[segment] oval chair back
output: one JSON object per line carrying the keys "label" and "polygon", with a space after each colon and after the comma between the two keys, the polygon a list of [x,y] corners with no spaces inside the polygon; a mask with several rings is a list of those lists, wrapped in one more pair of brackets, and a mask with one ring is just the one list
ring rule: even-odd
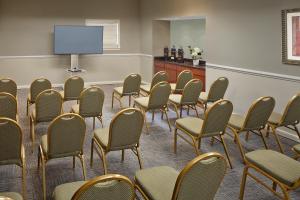
{"label": "oval chair back", "polygon": [[148,109],[158,109],[162,108],[166,106],[170,95],[171,93],[171,87],[169,83],[167,82],[161,82],[157,84],[151,89],[149,97]]}
{"label": "oval chair back", "polygon": [[123,95],[138,95],[140,91],[141,80],[141,76],[138,74],[131,74],[125,78],[123,85]]}
{"label": "oval chair back", "polygon": [[289,125],[295,125],[299,123],[300,121],[300,93],[296,95],[292,97],[292,98],[289,102],[285,110],[281,120],[280,125],[286,126]]}
{"label": "oval chair back", "polygon": [[273,110],[275,105],[275,101],[273,97],[262,97],[258,99],[251,105],[251,106],[246,116],[246,118],[242,129],[245,130],[259,130],[265,127],[266,124]]}
{"label": "oval chair back", "polygon": [[17,122],[11,119],[1,117],[0,120],[0,165],[3,165],[16,164],[20,166],[22,165],[22,132],[20,127],[17,123]]}
{"label": "oval chair back", "polygon": [[116,115],[113,119],[110,124],[109,130],[109,134],[108,149],[111,150],[117,150],[127,148],[134,147],[139,144],[139,141],[142,130],[143,129],[144,119],[142,112],[138,109],[134,108],[128,108],[123,110],[116,114]]}
{"label": "oval chair back", "polygon": [[97,87],[90,87],[81,92],[81,94],[79,100],[79,114],[84,117],[96,117],[100,115],[102,115],[102,111],[105,97],[104,92],[101,88]]}
{"label": "oval chair back", "polygon": [[49,126],[47,136],[47,144],[48,148],[47,155],[49,158],[62,157],[68,156],[77,155],[83,152],[83,144],[85,135],[86,127],[85,121],[82,117],[77,114],[72,113],[68,113],[59,116],[53,120]]}
{"label": "oval chair back", "polygon": [[210,88],[207,99],[208,102],[214,102],[224,98],[225,93],[228,87],[229,83],[228,79],[225,77],[221,77],[214,81]]}
{"label": "oval chair back", "polygon": [[62,105],[63,101],[61,96],[60,93],[55,90],[51,89],[41,92],[37,97],[36,100],[36,121],[39,122],[46,122],[51,121],[55,118],[61,114],[62,110]]}
{"label": "oval chair back", "polygon": [[74,76],[67,79],[64,84],[64,99],[67,100],[77,100],[79,97],[84,88],[84,81],[81,77],[77,76]]}
{"label": "oval chair back", "polygon": [[117,200],[115,199],[124,200],[134,200],[135,198],[134,184],[126,177],[121,175],[111,174],[109,175],[104,175],[93,179],[89,181],[79,188],[73,196],[71,200],[97,200],[101,199],[110,200]]}
{"label": "oval chair back", "polygon": [[205,112],[205,114],[203,124],[201,132],[199,136],[202,137],[211,133],[211,134],[216,133],[220,133],[225,131],[229,120],[233,111],[233,105],[230,101],[226,100],[220,100],[216,102]]}
{"label": "oval chair back", "polygon": [[2,92],[0,94],[0,117],[4,117],[12,119],[16,121],[17,120],[16,116],[17,117],[18,108],[17,107],[17,102],[16,98],[12,95],[8,93]]}
{"label": "oval chair back", "polygon": [[37,95],[43,91],[47,90],[52,88],[51,82],[47,79],[43,78],[40,78],[35,80],[31,83],[30,88],[30,100],[31,102],[35,102]]}
{"label": "oval chair back", "polygon": [[14,96],[15,98],[17,95],[17,85],[12,79],[6,78],[2,78],[4,79],[0,79],[0,92],[6,92]]}
{"label": "oval chair back", "polygon": [[166,71],[160,71],[156,73],[153,78],[151,82],[151,88],[150,86],[151,90],[156,84],[160,82],[165,82],[163,81],[167,82],[168,80],[168,75]]}
{"label": "oval chair back", "polygon": [[184,169],[182,170],[177,179],[173,193],[172,200],[198,200],[200,196],[202,200],[213,200],[218,189],[225,175],[227,167],[227,163],[223,156],[217,153],[207,153],[197,157],[188,163]]}
{"label": "oval chair back", "polygon": [[193,79],[193,75],[191,71],[189,70],[184,70],[178,75],[177,79],[175,91],[182,91],[185,86],[189,81]]}
{"label": "oval chair back", "polygon": [[181,99],[181,104],[184,105],[196,105],[198,101],[199,96],[202,90],[203,85],[201,81],[202,80],[196,79],[192,79],[186,84],[183,90],[182,96]]}

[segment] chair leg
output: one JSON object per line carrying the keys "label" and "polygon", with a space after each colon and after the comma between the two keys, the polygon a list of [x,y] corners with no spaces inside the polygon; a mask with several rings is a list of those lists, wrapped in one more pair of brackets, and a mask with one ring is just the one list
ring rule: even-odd
{"label": "chair leg", "polygon": [[176,128],[175,127],[174,134],[174,152],[176,155],[177,151],[177,133],[178,129]]}
{"label": "chair leg", "polygon": [[181,118],[180,117],[177,106],[175,103],[170,103],[172,104],[174,108],[176,113],[177,119]]}
{"label": "chair leg", "polygon": [[42,154],[41,157],[42,163],[41,161],[42,169],[42,180],[43,194],[43,199],[46,200],[46,179],[45,166],[45,162],[44,157]]}
{"label": "chair leg", "polygon": [[196,155],[200,155],[200,151],[199,150],[200,146],[199,142],[200,144],[201,140],[197,141],[195,139],[191,139],[193,140],[193,142],[194,146],[193,144],[195,151]]}
{"label": "chair leg", "polygon": [[268,139],[270,132],[270,125],[267,124],[267,131],[266,136]]}
{"label": "chair leg", "polygon": [[163,111],[166,116],[166,117],[168,124],[170,132],[172,131],[171,125],[169,119],[168,115],[166,110],[163,110]]}
{"label": "chair leg", "polygon": [[28,99],[27,100],[26,112],[26,116],[28,116],[29,112],[29,105],[30,103]]}
{"label": "chair leg", "polygon": [[73,169],[75,169],[75,156],[73,156]]}
{"label": "chair leg", "polygon": [[180,118],[182,118],[182,114],[183,108],[184,107],[180,106]]}
{"label": "chair leg", "polygon": [[187,115],[189,115],[190,107],[191,106],[188,106],[187,111]]}
{"label": "chair leg", "polygon": [[93,117],[93,131],[95,128],[95,117]]}
{"label": "chair leg", "polygon": [[280,152],[284,154],[284,151],[282,145],[276,132],[276,128],[272,126],[272,128],[271,126],[272,132],[274,136],[280,150]]}
{"label": "chair leg", "polygon": [[263,134],[261,130],[259,131],[260,133],[260,135],[264,144],[265,148],[268,149],[268,147]]}
{"label": "chair leg", "polygon": [[97,117],[101,124],[102,128],[104,128],[102,117],[103,116],[99,116]]}
{"label": "chair leg", "polygon": [[22,191],[23,197],[25,200],[27,196],[26,183],[26,167],[25,160],[23,160],[22,167]]}
{"label": "chair leg", "polygon": [[112,98],[111,107],[113,110],[114,102],[114,91],[112,94]]}
{"label": "chair leg", "polygon": [[37,168],[39,171],[41,159],[41,155],[38,147],[38,163]]}
{"label": "chair leg", "polygon": [[101,156],[104,172],[104,174],[107,174],[107,165],[106,158],[106,154],[101,146],[99,146],[99,148],[101,152]]}
{"label": "chair leg", "polygon": [[239,134],[234,128],[228,127],[234,134],[234,139],[238,146],[241,156],[243,160],[243,163],[245,163],[245,156],[244,151],[239,138]]}
{"label": "chair leg", "polygon": [[121,158],[122,162],[124,162],[125,152],[124,148],[122,151],[122,155]]}
{"label": "chair leg", "polygon": [[240,190],[240,195],[239,199],[242,200],[243,200],[244,196],[245,187],[246,183],[248,170],[248,166],[245,166],[243,173],[243,174]]}
{"label": "chair leg", "polygon": [[155,114],[153,109],[152,114],[152,121],[154,121],[154,118]]}
{"label": "chair leg", "polygon": [[94,146],[94,138],[92,138],[91,145],[91,149],[90,162],[90,166],[93,167],[93,160]]}
{"label": "chair leg", "polygon": [[136,147],[136,150],[139,163],[140,169],[144,168],[143,167],[141,159],[141,155],[140,152],[139,147]]}
{"label": "chair leg", "polygon": [[197,116],[198,118],[199,116],[199,115],[196,105],[194,105],[195,112]]}
{"label": "chair leg", "polygon": [[295,130],[300,140],[300,133],[296,125],[294,125]]}
{"label": "chair leg", "polygon": [[230,166],[231,169],[233,169],[233,168],[230,158],[227,148],[225,141],[223,137],[223,135],[220,135],[221,142],[224,148],[225,153],[228,160],[228,162]]}
{"label": "chair leg", "polygon": [[275,182],[273,182],[272,187],[272,188],[275,192],[277,188],[277,183]]}
{"label": "chair leg", "polygon": [[146,129],[146,133],[149,134],[149,130],[146,117],[146,113],[143,109],[142,111],[144,116],[144,121]]}
{"label": "chair leg", "polygon": [[79,155],[79,158],[81,162],[83,174],[84,180],[86,180],[86,172],[84,160],[84,155]]}
{"label": "chair leg", "polygon": [[131,105],[131,95],[129,95],[129,108]]}
{"label": "chair leg", "polygon": [[211,137],[211,140],[210,145],[213,146],[214,144],[215,138],[213,137]]}
{"label": "chair leg", "polygon": [[248,141],[249,139],[249,131],[247,131],[245,136],[245,140]]}
{"label": "chair leg", "polygon": [[34,146],[35,138],[35,123],[31,117],[30,118],[30,128],[32,143],[32,154],[34,150],[34,148],[35,144]]}

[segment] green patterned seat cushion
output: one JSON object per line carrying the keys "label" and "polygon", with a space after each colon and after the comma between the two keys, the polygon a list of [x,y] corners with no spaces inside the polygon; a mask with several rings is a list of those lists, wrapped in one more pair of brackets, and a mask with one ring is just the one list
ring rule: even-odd
{"label": "green patterned seat cushion", "polygon": [[180,104],[181,102],[182,95],[180,94],[172,94],[169,96],[169,100],[172,102],[176,104]]}
{"label": "green patterned seat cushion", "polygon": [[207,101],[208,94],[205,92],[201,92],[199,97],[199,101],[204,103],[208,102]]}
{"label": "green patterned seat cushion", "polygon": [[2,192],[4,193],[0,193],[0,200],[2,196],[3,197],[6,197],[13,200],[23,200],[22,196],[18,193],[14,192]]}
{"label": "green patterned seat cushion", "polygon": [[[175,125],[176,123],[176,127],[189,133],[196,137],[201,133],[201,131],[203,124],[204,121],[201,119],[194,117],[188,117],[184,118],[181,118],[176,120]],[[214,132],[212,133],[205,133],[200,137],[209,137],[216,136],[220,134],[219,132]]]}
{"label": "green patterned seat cushion", "polygon": [[273,112],[268,120],[268,122],[272,124],[277,125],[279,124],[282,117],[283,116],[279,113]]}
{"label": "green patterned seat cushion", "polygon": [[107,147],[108,146],[109,134],[109,129],[108,127],[106,128],[100,128],[95,130],[94,132],[94,136],[97,141],[104,147]]}
{"label": "green patterned seat cushion", "polygon": [[300,154],[300,144],[296,145],[292,148],[299,154]]}
{"label": "green patterned seat cushion", "polygon": [[137,172],[136,171],[135,178],[136,182],[145,193],[146,195],[150,197],[151,200],[170,200],[172,197],[173,192],[177,178],[179,174],[175,169],[169,167],[163,166],[161,167],[157,167],[141,170]]}
{"label": "green patterned seat cushion", "polygon": [[256,150],[245,154],[246,158],[246,160],[257,167],[273,177],[283,183],[289,186],[291,186],[300,179],[300,162],[297,161],[285,155],[275,151],[269,150]]}
{"label": "green patterned seat cushion", "polygon": [[231,116],[229,121],[228,124],[232,127],[238,130],[241,130],[243,128],[244,120],[245,122],[245,117],[234,113]]}
{"label": "green patterned seat cushion", "polygon": [[73,105],[71,108],[71,112],[78,114],[79,114],[79,104],[75,104],[77,105]]}
{"label": "green patterned seat cushion", "polygon": [[144,108],[148,108],[149,102],[149,97],[139,97],[141,98],[136,98],[135,101],[136,105],[137,103],[138,105],[143,107]]}
{"label": "green patterned seat cushion", "polygon": [[147,93],[150,93],[151,89],[151,85],[142,85],[141,84],[140,89]]}
{"label": "green patterned seat cushion", "polygon": [[115,89],[114,87],[114,92],[118,93],[116,94],[122,95],[123,93],[123,87],[116,87]]}
{"label": "green patterned seat cushion", "polygon": [[79,182],[75,182],[63,184],[56,187],[53,193],[53,199],[56,200],[71,200],[72,197],[79,188],[87,182],[84,181],[77,181]]}

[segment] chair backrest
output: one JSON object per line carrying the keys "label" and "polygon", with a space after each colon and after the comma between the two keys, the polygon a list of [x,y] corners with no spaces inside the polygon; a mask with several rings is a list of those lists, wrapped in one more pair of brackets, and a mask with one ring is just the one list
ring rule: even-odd
{"label": "chair backrest", "polygon": [[16,120],[17,110],[17,102],[16,98],[12,95],[8,93],[2,92],[0,92],[0,117],[6,117],[11,119]]}
{"label": "chair backrest", "polygon": [[0,120],[0,165],[7,164],[16,164],[21,165],[22,161],[22,131],[20,127],[17,123],[17,122],[11,119],[1,117]]}
{"label": "chair backrest", "polygon": [[162,108],[167,105],[168,100],[171,92],[171,87],[169,83],[167,82],[160,82],[153,87],[150,92],[149,99],[148,108],[151,109],[157,109]]}
{"label": "chair backrest", "polygon": [[183,89],[188,82],[193,79],[193,75],[191,71],[189,70],[184,70],[181,72],[180,73],[177,78],[176,86],[175,90],[179,91],[182,90],[183,90]]}
{"label": "chair backrest", "polygon": [[30,100],[33,102],[35,102],[36,98],[38,94],[45,90],[53,88],[52,87],[51,83],[48,79],[42,78],[40,78],[35,80],[31,83],[30,88]]}
{"label": "chair backrest", "polygon": [[292,97],[292,99],[288,102],[287,107],[286,107],[281,120],[280,125],[286,126],[289,125],[295,125],[299,123],[300,121],[300,93]]}
{"label": "chair backrest", "polygon": [[229,82],[227,78],[225,77],[221,77],[216,80],[215,80],[211,86],[208,94],[208,98],[207,98],[209,102],[212,102],[217,101],[224,98],[225,93],[227,89]]}
{"label": "chair backrest", "polygon": [[231,116],[233,109],[233,105],[230,101],[226,100],[220,100],[216,102],[208,109],[207,109],[205,113],[203,124],[200,135],[198,136],[200,137],[206,134],[220,132],[218,133],[224,132],[227,126],[229,120]]}
{"label": "chair backrest", "polygon": [[205,200],[213,200],[216,193],[225,175],[227,167],[227,163],[223,156],[217,153],[207,153],[197,157],[188,163],[184,169],[182,170],[177,179],[173,193],[172,200],[196,200],[200,199]]}
{"label": "chair backrest", "polygon": [[78,99],[80,95],[84,88],[84,81],[81,77],[75,76],[74,76],[67,79],[64,84],[64,99],[73,100],[74,100]]}
{"label": "chair backrest", "polygon": [[153,78],[151,84],[151,90],[157,83],[165,81],[167,82],[168,78],[168,75],[166,71],[160,71],[156,73]]}
{"label": "chair backrest", "polygon": [[183,90],[182,96],[181,99],[181,104],[184,105],[196,105],[198,101],[199,96],[202,90],[203,85],[201,81],[202,80],[196,79],[192,79],[186,84]]}
{"label": "chair backrest", "polygon": [[105,98],[104,92],[101,88],[97,87],[90,87],[81,92],[81,94],[79,100],[79,114],[84,117],[95,117],[101,115],[102,115],[102,110],[104,102],[104,98]]}
{"label": "chair backrest", "polygon": [[4,78],[0,79],[0,92],[6,92],[13,95],[15,98],[17,95],[17,84],[12,80],[8,78]]}
{"label": "chair backrest", "polygon": [[42,92],[37,96],[36,101],[36,121],[39,122],[44,122],[51,121],[55,118],[61,114],[62,109],[62,105],[63,101],[61,96],[60,93],[55,90],[51,89],[49,89]]}
{"label": "chair backrest", "polygon": [[140,90],[141,80],[141,76],[138,74],[131,74],[125,78],[123,85],[123,95],[138,95]]}
{"label": "chair backrest", "polygon": [[51,157],[51,158],[67,156],[77,155],[82,152],[85,133],[86,129],[86,125],[84,119],[80,115],[72,113],[68,113],[59,116],[53,120],[49,126],[47,135],[48,149],[47,156]]}
{"label": "chair backrest", "polygon": [[129,148],[135,146],[140,143],[139,142],[140,137],[143,127],[144,121],[144,117],[142,113],[139,109],[133,108],[128,108],[121,111],[115,115],[110,124],[109,130],[109,134],[108,149],[111,150],[117,150],[125,148]]}
{"label": "chair backrest", "polygon": [[134,200],[135,198],[134,184],[126,177],[121,175],[113,174],[108,174],[110,175],[105,175],[98,177],[95,178],[89,181],[79,188],[73,196],[71,200],[117,200],[115,199],[122,200]]}
{"label": "chair backrest", "polygon": [[257,99],[251,106],[246,116],[244,124],[242,129],[245,130],[258,130],[264,128],[273,110],[275,105],[275,101],[273,97],[260,97],[262,98]]}

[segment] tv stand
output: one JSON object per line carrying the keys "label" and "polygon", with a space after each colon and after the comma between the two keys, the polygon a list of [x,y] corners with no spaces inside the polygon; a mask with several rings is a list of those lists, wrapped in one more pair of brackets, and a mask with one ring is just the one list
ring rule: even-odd
{"label": "tv stand", "polygon": [[72,54],[70,55],[71,57],[71,65],[69,69],[66,71],[71,72],[82,72],[85,70],[80,69],[79,62],[78,60],[79,56],[78,54]]}

